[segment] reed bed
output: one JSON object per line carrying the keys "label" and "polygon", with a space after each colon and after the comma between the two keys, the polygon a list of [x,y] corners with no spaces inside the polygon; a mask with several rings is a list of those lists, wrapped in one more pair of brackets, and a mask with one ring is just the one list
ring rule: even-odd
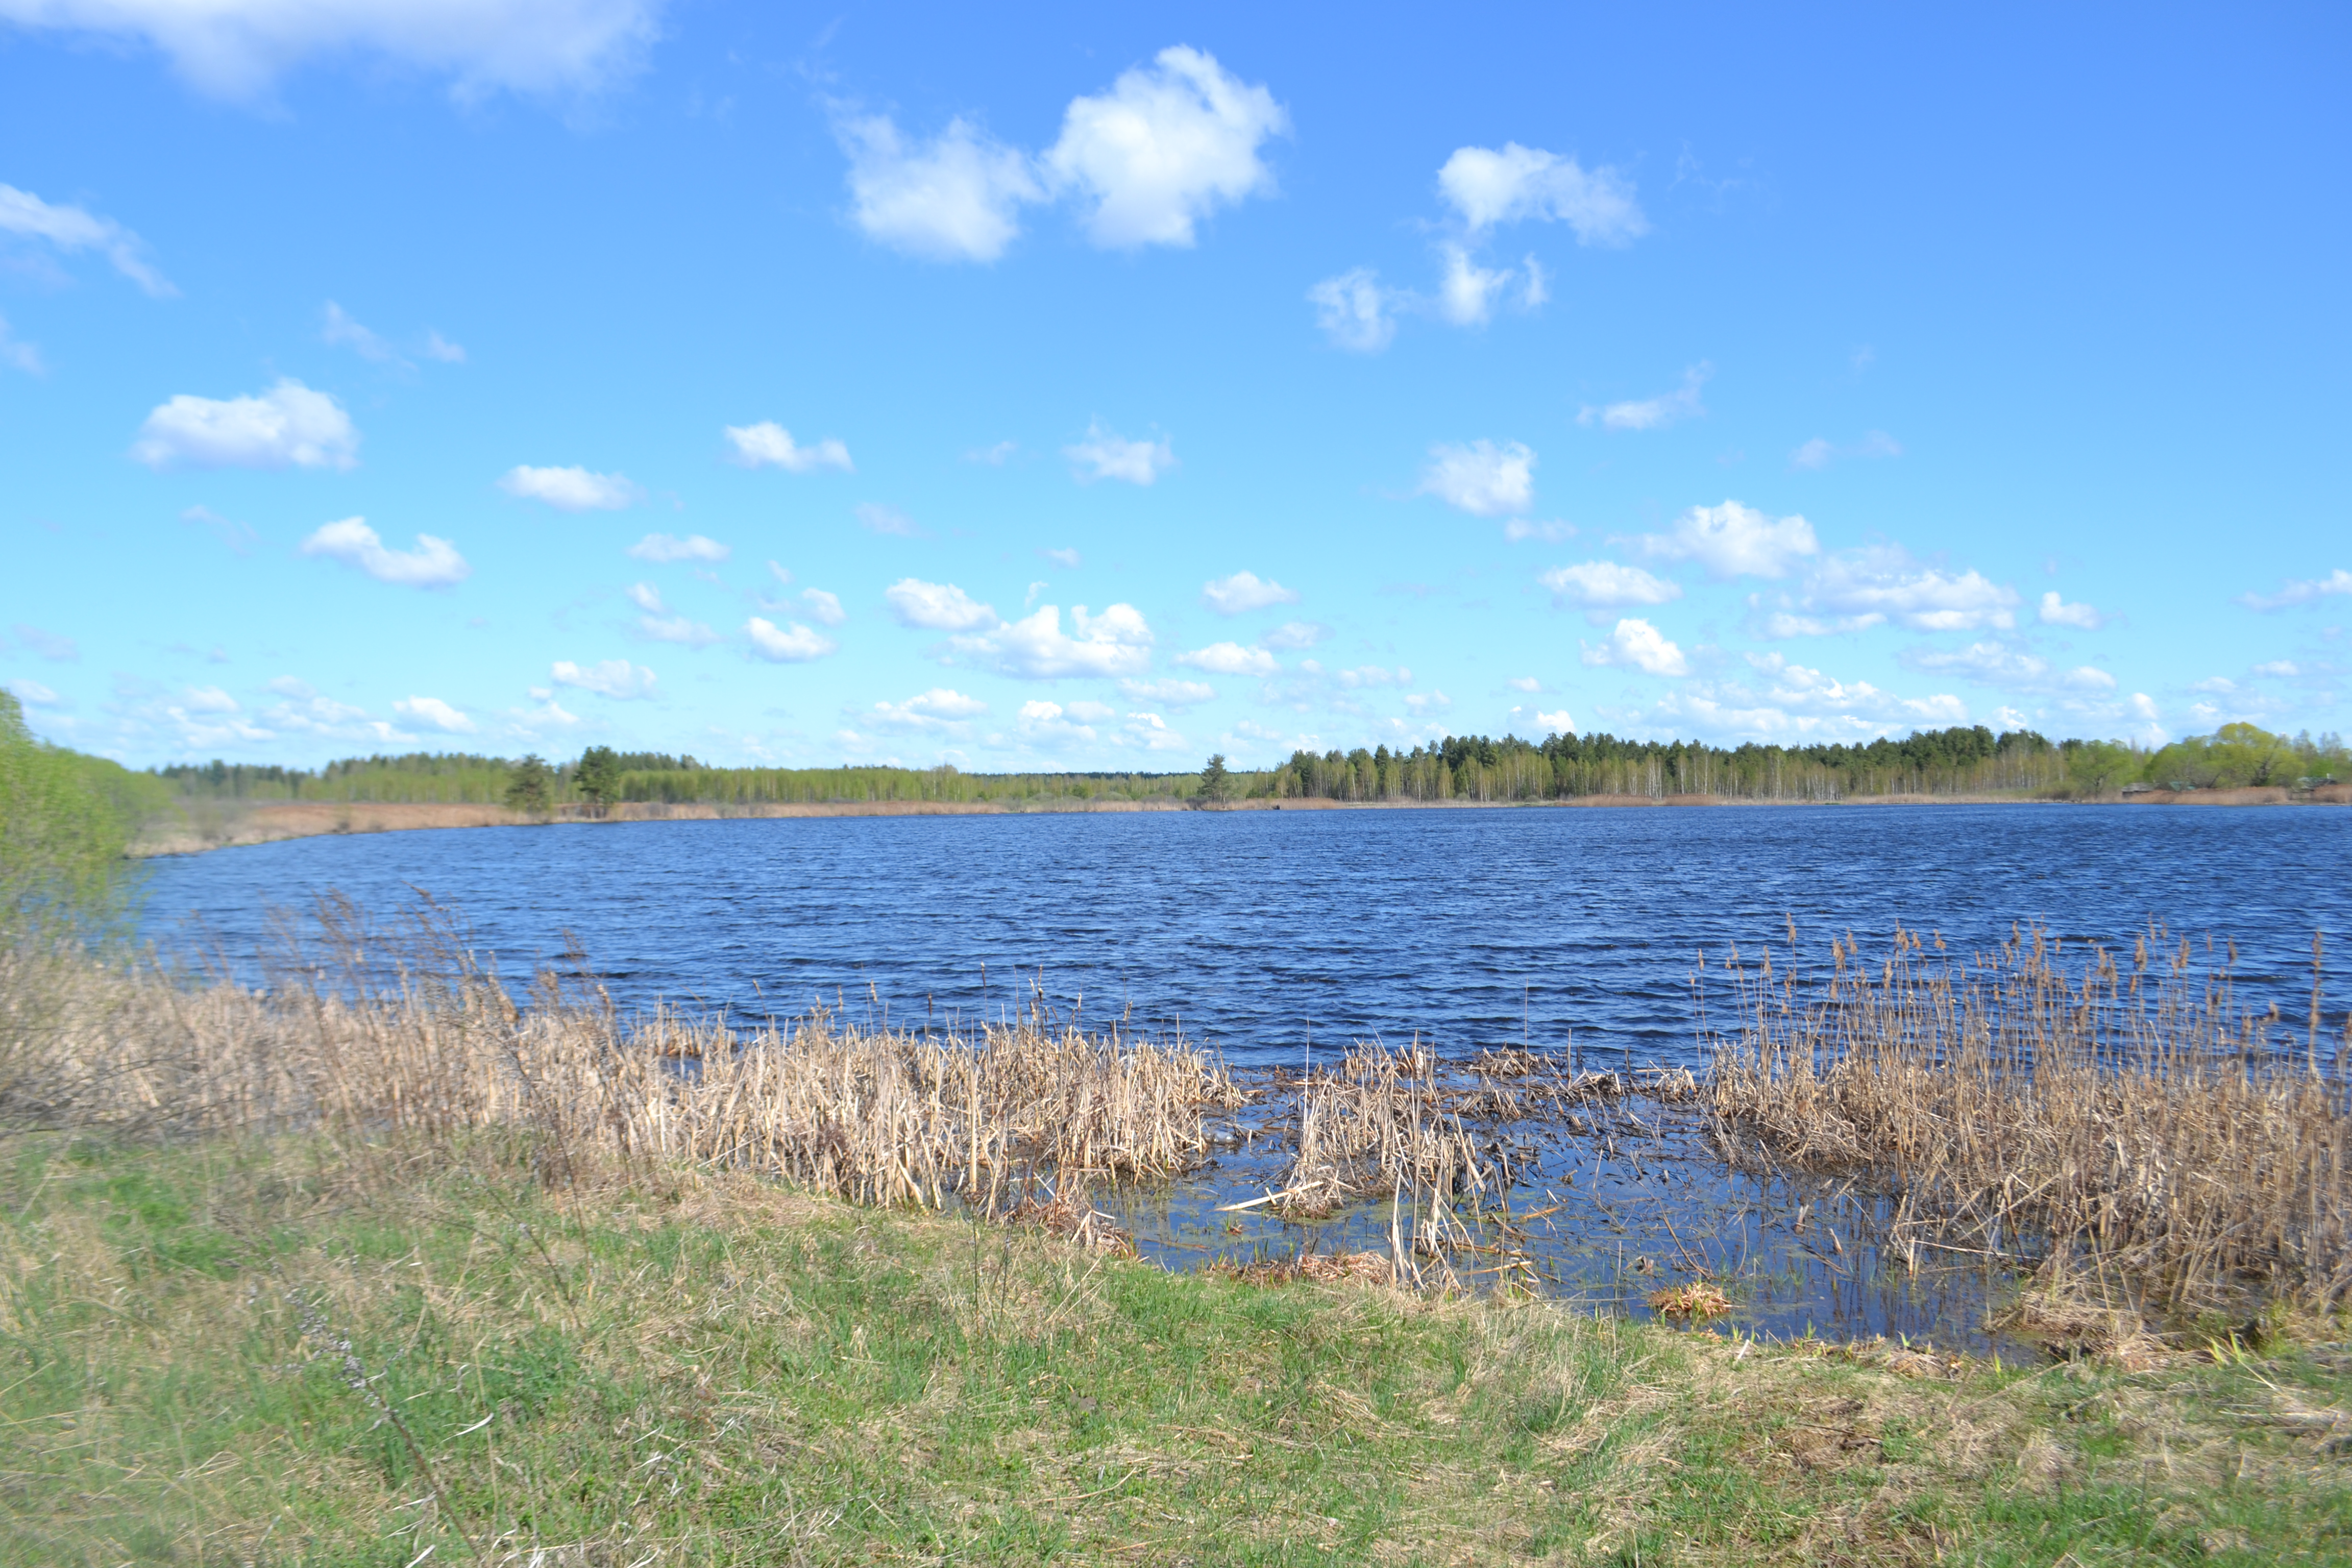
{"label": "reed bed", "polygon": [[2097,945],[2071,951],[2042,929],[2020,930],[1995,952],[1958,959],[1937,938],[1898,930],[1887,954],[1867,961],[1851,935],[1833,943],[1831,972],[1805,976],[1763,954],[1730,959],[1736,1020],[1712,1036],[1716,1056],[1706,1089],[1725,1151],[1736,1161],[1865,1173],[1900,1194],[1883,1248],[1916,1266],[1925,1252],[1979,1253],[2039,1269],[2042,1281],[2093,1279],[2175,1308],[2213,1305],[2247,1289],[2335,1306],[2352,1284],[2345,1183],[2352,1151],[2342,1043],[2324,1032],[2317,939],[2310,1013],[2304,1029],[2238,1005],[2227,947],[2219,955],[2151,927],[2126,960]]}
{"label": "reed bed", "polygon": [[14,1124],[107,1128],[173,1137],[305,1131],[432,1140],[497,1129],[527,1134],[547,1180],[569,1181],[579,1160],[678,1161],[759,1171],[858,1203],[1003,1207],[1070,1196],[1090,1181],[1159,1178],[1194,1167],[1208,1155],[1210,1114],[1244,1098],[1220,1059],[1181,1042],[1085,1033],[1043,1010],[947,1036],[856,1024],[826,1010],[750,1030],[666,1011],[625,1023],[590,977],[545,973],[524,1005],[430,920],[409,931],[404,952],[387,957],[381,939],[330,919],[330,953],[297,955],[267,989],[179,983],[154,972],[107,968],[54,952],[0,951],[0,1020],[8,1029],[0,1067],[0,1117]]}

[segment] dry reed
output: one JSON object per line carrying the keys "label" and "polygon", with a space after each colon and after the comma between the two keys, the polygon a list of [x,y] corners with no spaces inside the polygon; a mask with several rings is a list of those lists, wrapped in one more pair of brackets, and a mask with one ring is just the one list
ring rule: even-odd
{"label": "dry reed", "polygon": [[1851,937],[1833,944],[1833,972],[1811,979],[1733,953],[1738,1024],[1718,1036],[1709,1089],[1723,1143],[1736,1160],[1762,1155],[1801,1168],[1868,1171],[1890,1182],[1899,1200],[1884,1247],[1915,1263],[1932,1249],[1982,1252],[2040,1267],[2044,1286],[2073,1274],[2100,1276],[2177,1307],[2217,1302],[2234,1287],[2336,1303],[2352,1282],[2352,1247],[2344,1199],[2352,1134],[2339,1053],[2322,1034],[2317,943],[2309,1028],[2280,1050],[2278,1011],[2250,1015],[2238,1007],[2230,972],[2152,927],[2126,963],[2094,945],[2069,962],[2057,940],[2040,929],[2020,931],[1996,952],[1959,962],[1911,931],[1897,931],[1890,955],[1866,963]]}

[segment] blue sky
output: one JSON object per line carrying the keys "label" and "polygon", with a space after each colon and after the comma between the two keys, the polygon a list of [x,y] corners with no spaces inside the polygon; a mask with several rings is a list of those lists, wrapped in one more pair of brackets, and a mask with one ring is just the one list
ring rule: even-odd
{"label": "blue sky", "polygon": [[2344,729],[2352,548],[2345,500],[2349,24],[2342,8],[1832,10],[1467,7],[1270,13],[1263,7],[779,8],[637,0],[0,1],[0,670],[43,735],[138,763],[215,757],[302,763],[375,750],[660,748],[725,763],[1174,769],[1463,732],[1575,731],[1804,742],[1967,722],[2154,741],[2244,718],[2287,731]]}

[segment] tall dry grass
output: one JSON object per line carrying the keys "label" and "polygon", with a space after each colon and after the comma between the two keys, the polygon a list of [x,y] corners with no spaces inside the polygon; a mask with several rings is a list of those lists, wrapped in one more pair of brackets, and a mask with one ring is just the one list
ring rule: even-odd
{"label": "tall dry grass", "polygon": [[1803,976],[1765,953],[1731,962],[1736,1021],[1718,1033],[1709,1092],[1727,1149],[1806,1168],[1870,1172],[1895,1184],[1900,1202],[1886,1244],[1901,1258],[1928,1247],[1972,1249],[2036,1264],[2048,1277],[2088,1271],[2177,1306],[2211,1301],[2242,1286],[2335,1304],[2352,1284],[2345,1183],[2352,1149],[2341,1041],[2323,1034],[2316,941],[2310,1018],[2303,1030],[2237,1005],[2229,952],[2203,953],[2152,927],[2125,962],[2096,945],[2068,951],[2044,930],[2021,930],[1996,952],[1961,959],[1914,932],[1898,931],[1887,955],[1866,961],[1851,937],[1835,943],[1830,973]]}
{"label": "tall dry grass", "polygon": [[1242,1099],[1221,1060],[1185,1044],[1083,1032],[1038,1010],[945,1037],[853,1024],[827,1012],[748,1030],[667,1012],[625,1022],[590,976],[541,973],[522,1005],[432,911],[390,939],[331,906],[322,945],[282,954],[270,987],[177,982],[155,972],[110,969],[58,951],[0,951],[0,1117],[14,1124],[107,1128],[164,1136],[314,1131],[431,1141],[491,1129],[527,1133],[550,1180],[565,1180],[581,1159],[679,1160],[756,1170],[860,1203],[1002,1205],[1030,1197],[1041,1173],[1058,1184],[1173,1174],[1207,1157],[1207,1116]]}

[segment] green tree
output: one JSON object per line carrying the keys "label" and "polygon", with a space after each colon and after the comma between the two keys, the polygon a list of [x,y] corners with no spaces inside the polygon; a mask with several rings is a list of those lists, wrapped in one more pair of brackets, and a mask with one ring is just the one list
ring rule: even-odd
{"label": "green tree", "polygon": [[545,761],[534,752],[521,759],[510,771],[505,793],[505,802],[510,809],[534,816],[546,816],[550,804],[552,773]]}
{"label": "green tree", "polygon": [[127,857],[131,843],[149,816],[162,808],[165,792],[158,782],[131,773],[113,763],[42,742],[31,735],[17,698],[0,689],[0,939],[45,931],[87,938],[105,936],[127,915],[138,868]]}
{"label": "green tree", "polygon": [[618,793],[620,775],[619,758],[610,747],[597,746],[585,749],[575,766],[572,780],[573,787],[587,804],[593,815],[602,816]]}
{"label": "green tree", "polygon": [[1201,774],[1200,798],[1203,805],[1221,806],[1230,801],[1233,792],[1233,782],[1223,754],[1218,753],[1210,757]]}

